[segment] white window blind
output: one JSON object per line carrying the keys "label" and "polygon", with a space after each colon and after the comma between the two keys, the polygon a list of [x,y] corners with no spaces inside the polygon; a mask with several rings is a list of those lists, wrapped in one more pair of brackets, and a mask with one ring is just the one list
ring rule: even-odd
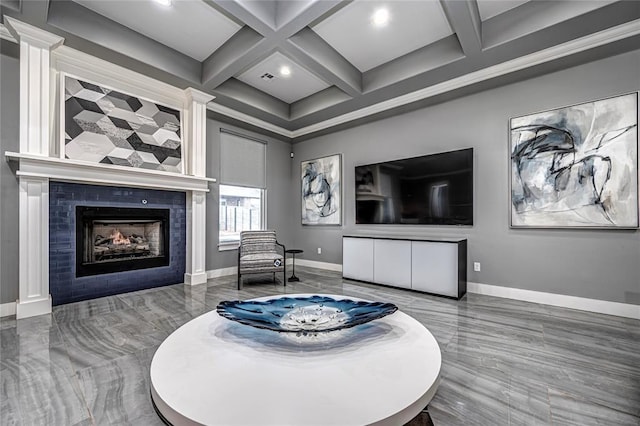
{"label": "white window blind", "polygon": [[221,129],[221,138],[220,161],[221,161],[220,180],[220,184],[251,187],[264,189],[266,186],[266,143],[258,140],[243,136]]}

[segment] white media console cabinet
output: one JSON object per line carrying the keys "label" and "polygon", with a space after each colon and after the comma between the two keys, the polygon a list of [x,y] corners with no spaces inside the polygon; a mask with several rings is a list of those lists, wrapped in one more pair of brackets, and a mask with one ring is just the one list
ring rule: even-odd
{"label": "white media console cabinet", "polygon": [[403,288],[460,299],[466,292],[467,282],[467,239],[458,239],[398,238],[348,235],[343,237],[343,278],[351,279]]}

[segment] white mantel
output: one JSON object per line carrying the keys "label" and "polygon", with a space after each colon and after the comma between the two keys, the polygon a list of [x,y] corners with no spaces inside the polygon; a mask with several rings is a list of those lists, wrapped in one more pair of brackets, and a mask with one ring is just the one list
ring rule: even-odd
{"label": "white mantel", "polygon": [[19,167],[15,175],[20,177],[37,178],[46,178],[55,180],[99,185],[135,187],[166,190],[185,191],[194,191],[209,192],[208,183],[217,181],[211,178],[160,171],[113,165],[107,165],[29,154],[24,154],[13,152],[5,152],[6,160],[19,162]]}
{"label": "white mantel", "polygon": [[[206,282],[207,277],[205,268],[206,250],[206,196],[209,184],[216,180],[206,177],[206,105],[214,96],[190,88],[180,89],[65,46],[63,38],[9,17],[5,17],[5,24],[11,35],[20,44],[20,152],[5,152],[6,160],[15,164],[20,187],[19,280],[19,298],[16,302],[16,315],[17,319],[51,313],[52,307],[49,284],[49,180],[64,181],[97,185],[118,186],[183,191],[187,194],[187,235],[185,283],[193,285]],[[112,87],[139,97],[155,100],[182,111],[182,138],[184,174],[70,160],[63,157],[64,131],[59,124],[63,113],[64,97],[59,88],[60,73],[67,73]]]}

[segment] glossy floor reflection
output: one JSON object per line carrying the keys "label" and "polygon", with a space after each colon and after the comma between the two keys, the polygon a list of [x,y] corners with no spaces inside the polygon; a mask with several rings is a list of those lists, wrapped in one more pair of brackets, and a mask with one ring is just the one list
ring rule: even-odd
{"label": "glossy floor reflection", "polygon": [[429,408],[429,415],[422,413],[409,425],[640,425],[640,321],[472,294],[458,301],[401,290],[342,280],[339,273],[296,267],[301,281],[283,286],[253,278],[246,279],[243,290],[237,291],[235,276],[223,277],[193,288],[177,285],[54,307],[54,314],[17,321],[11,317],[0,319],[0,425],[163,425],[153,410],[149,394],[149,366],[156,348],[175,329],[195,317],[215,308],[219,301],[257,297],[285,293],[329,293],[393,302],[403,311],[422,322],[437,339],[443,354],[442,382]]}

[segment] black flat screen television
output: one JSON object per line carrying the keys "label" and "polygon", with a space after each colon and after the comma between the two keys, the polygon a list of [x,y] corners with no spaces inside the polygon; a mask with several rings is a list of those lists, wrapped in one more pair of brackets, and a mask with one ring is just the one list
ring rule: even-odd
{"label": "black flat screen television", "polygon": [[355,167],[356,203],[356,224],[407,224],[430,225],[473,225],[473,148],[460,150]]}

